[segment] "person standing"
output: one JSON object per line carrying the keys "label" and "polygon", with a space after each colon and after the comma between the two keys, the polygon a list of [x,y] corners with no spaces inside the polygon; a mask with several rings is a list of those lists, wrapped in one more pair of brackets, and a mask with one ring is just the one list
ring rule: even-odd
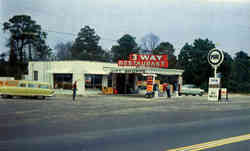
{"label": "person standing", "polygon": [[178,96],[179,96],[178,87],[178,81],[177,81],[174,83],[175,87],[174,85],[175,95]]}
{"label": "person standing", "polygon": [[170,93],[171,87],[169,83],[167,85],[167,94],[168,98],[171,98],[171,94]]}
{"label": "person standing", "polygon": [[73,101],[75,101],[76,94],[77,88],[77,81],[75,81],[72,87],[73,93]]}
{"label": "person standing", "polygon": [[163,95],[164,97],[167,96],[167,84],[165,83],[163,83]]}

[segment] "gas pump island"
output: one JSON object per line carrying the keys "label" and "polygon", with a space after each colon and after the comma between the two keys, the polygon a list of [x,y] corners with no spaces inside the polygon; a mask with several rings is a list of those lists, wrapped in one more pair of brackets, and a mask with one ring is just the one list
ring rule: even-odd
{"label": "gas pump island", "polygon": [[217,69],[223,61],[224,59],[224,55],[222,51],[218,49],[214,48],[215,49],[210,50],[208,54],[208,61],[210,65],[214,68],[214,77],[210,77],[209,79],[208,96],[208,100],[214,101],[218,101],[220,99],[221,91],[221,80],[218,76],[217,78]]}

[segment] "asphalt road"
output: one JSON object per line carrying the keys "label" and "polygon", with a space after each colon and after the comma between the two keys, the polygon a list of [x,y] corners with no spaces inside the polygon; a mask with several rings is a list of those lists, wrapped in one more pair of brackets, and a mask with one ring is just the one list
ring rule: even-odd
{"label": "asphalt road", "polygon": [[[215,140],[248,134],[250,134],[250,96],[231,96],[229,102],[209,102],[206,97],[182,97],[170,99],[158,99],[150,100],[138,97],[118,96],[98,96],[77,98],[78,102],[72,102],[71,97],[65,96],[61,96],[43,100],[35,100],[22,98],[12,99],[0,99],[0,150],[37,151],[51,150],[70,151],[160,151],[198,144]],[[220,146],[205,150],[212,150],[241,151],[246,151],[250,150],[250,141],[246,140],[237,143]]]}

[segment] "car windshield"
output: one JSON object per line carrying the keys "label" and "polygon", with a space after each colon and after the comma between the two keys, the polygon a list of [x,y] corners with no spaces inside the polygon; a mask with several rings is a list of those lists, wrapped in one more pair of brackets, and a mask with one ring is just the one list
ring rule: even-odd
{"label": "car windshield", "polygon": [[26,87],[26,84],[25,83],[21,83],[20,82],[19,87]]}

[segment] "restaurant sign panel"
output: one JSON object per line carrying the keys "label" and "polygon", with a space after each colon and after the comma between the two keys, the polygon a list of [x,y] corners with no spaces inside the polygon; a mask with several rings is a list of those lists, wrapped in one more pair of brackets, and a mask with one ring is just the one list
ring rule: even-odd
{"label": "restaurant sign panel", "polygon": [[129,59],[130,60],[118,60],[118,66],[140,66],[147,67],[164,68],[168,68],[168,56],[166,55],[161,55],[145,54],[130,54]]}

